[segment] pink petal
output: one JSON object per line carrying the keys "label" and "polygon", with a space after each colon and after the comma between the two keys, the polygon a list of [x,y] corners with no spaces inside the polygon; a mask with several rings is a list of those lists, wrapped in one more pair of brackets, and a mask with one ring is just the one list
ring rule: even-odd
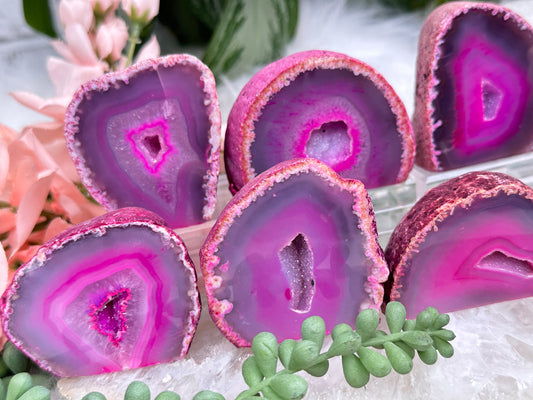
{"label": "pink petal", "polygon": [[53,182],[51,190],[52,189],[53,196],[64,211],[66,216],[71,222],[75,224],[105,213],[105,211],[102,206],[93,203],[88,200],[71,181],[66,180],[58,176]]}
{"label": "pink petal", "polygon": [[70,47],[65,43],[59,40],[53,40],[50,42],[52,46],[61,57],[72,63],[77,63],[78,61],[76,57]]}
{"label": "pink petal", "polygon": [[152,35],[150,39],[141,47],[135,61],[137,62],[141,61],[145,59],[156,58],[160,56],[160,48],[159,44],[155,35]]}
{"label": "pink petal", "polygon": [[8,146],[14,139],[16,135],[16,132],[7,127],[0,124],[0,193],[4,193],[5,188],[9,172],[9,157]]}
{"label": "pink petal", "polygon": [[59,217],[58,217],[56,218],[55,218],[51,221],[46,229],[44,236],[43,241],[47,241],[67,229],[73,226],[63,219]]}
{"label": "pink petal", "polygon": [[5,209],[0,209],[0,233],[4,233],[9,231],[13,229],[15,227],[16,219],[16,214],[14,213],[9,209],[3,208]]}
{"label": "pink petal", "polygon": [[101,75],[105,72],[103,67],[101,64],[89,66],[76,65],[57,58],[52,57],[48,59],[47,65],[49,75],[56,89],[56,95],[68,98],[72,97],[73,93],[84,83]]}
{"label": "pink petal", "polygon": [[66,42],[75,57],[76,57],[80,64],[92,66],[98,64],[98,59],[95,53],[87,32],[82,25],[76,23],[65,27],[65,36]]}
{"label": "pink petal", "polygon": [[2,292],[3,293],[6,288],[8,283],[8,279],[9,271],[8,263],[4,249],[0,245],[0,292]]}
{"label": "pink petal", "polygon": [[28,156],[26,149],[23,149],[24,153],[20,152],[18,158],[14,159],[13,155],[18,153],[11,150],[15,148],[20,148],[21,143],[20,142],[16,145],[12,145],[9,147],[10,159],[12,174],[12,182],[11,193],[9,199],[10,204],[15,207],[19,205],[28,189],[30,188],[37,179],[37,172],[38,168],[34,159],[30,156]]}
{"label": "pink petal", "polygon": [[16,222],[16,227],[12,234],[9,238],[9,242],[12,248],[10,260],[21,247],[31,233],[35,225],[38,220],[47,198],[52,180],[55,175],[52,171],[47,171],[39,176],[38,180],[34,182],[25,194],[21,201],[17,211]]}
{"label": "pink petal", "polygon": [[94,17],[92,8],[90,4],[87,0],[63,0],[59,2],[59,15],[61,23],[65,26],[68,26],[74,24],[80,24],[87,33],[90,30],[94,22]]}

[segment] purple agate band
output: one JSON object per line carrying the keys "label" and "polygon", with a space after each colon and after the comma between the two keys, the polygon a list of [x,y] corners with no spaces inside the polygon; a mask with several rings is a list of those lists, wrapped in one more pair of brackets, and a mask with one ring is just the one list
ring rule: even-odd
{"label": "purple agate band", "polygon": [[[124,70],[109,73],[86,83],[78,89],[67,109],[65,120],[65,135],[68,149],[83,183],[93,197],[109,211],[130,206],[146,208],[160,215],[174,228],[196,224],[211,218],[215,208],[220,156],[221,119],[215,79],[208,67],[195,57],[187,54],[178,54],[139,62]],[[153,83],[161,87],[149,87]],[[86,122],[89,113],[91,120]]]}
{"label": "purple agate band", "polygon": [[[32,259],[17,271],[11,284],[2,296],[1,314],[3,330],[8,338],[42,368],[58,376],[90,375],[141,367],[182,358],[186,355],[195,332],[201,310],[194,266],[181,239],[156,215],[141,208],[125,208],[114,211],[72,227],[44,244]],[[84,254],[84,247],[90,253]]]}
{"label": "purple agate band", "polygon": [[[531,151],[533,144],[533,130],[527,127],[533,122],[530,115],[533,108],[533,82],[528,71],[532,68],[527,54],[521,54],[527,65],[521,65],[511,54],[533,46],[533,29],[529,23],[510,9],[489,3],[457,1],[443,4],[432,12],[424,23],[420,35],[416,71],[417,80],[413,126],[416,137],[416,164],[430,171],[443,171]],[[494,24],[477,27],[465,20],[475,15],[484,16]],[[458,54],[452,55],[446,44],[452,41]],[[484,35],[482,29],[492,32],[499,31],[491,37]],[[476,78],[482,77],[481,87],[477,87]],[[461,77],[469,72],[475,77]],[[465,46],[459,46],[462,38]],[[460,37],[469,34],[466,38]]]}
{"label": "purple agate band", "polygon": [[[379,308],[384,295],[382,284],[388,277],[388,269],[384,259],[383,252],[377,240],[377,231],[372,207],[368,195],[360,181],[342,179],[323,163],[310,158],[285,161],[259,175],[246,184],[230,201],[219,217],[209,234],[200,252],[201,267],[205,282],[210,314],[216,325],[229,340],[237,346],[250,346],[253,335],[246,331],[268,327],[280,339],[298,336],[299,320],[305,318],[309,312],[322,312],[327,320],[328,329],[332,329],[332,320],[339,317],[341,307],[332,300],[328,300],[328,296],[346,296],[351,302],[360,300],[355,308]],[[309,221],[318,216],[313,214],[313,204],[323,201],[315,197],[306,203],[299,198],[286,197],[287,208],[277,205],[276,216],[282,219],[265,221],[263,216],[257,216],[257,226],[251,226],[243,219],[249,209],[261,202],[276,199],[282,202],[282,193],[275,190],[291,180],[292,188],[302,190],[298,184],[311,178],[322,181],[323,187],[333,187],[351,200],[346,212],[352,214],[359,224],[352,229],[358,230],[361,247],[337,244],[343,248],[350,247],[351,262],[357,257],[358,265],[342,266],[347,260],[338,259],[334,252],[330,254],[332,266],[327,263],[313,268],[313,257],[324,258],[319,248],[306,240],[317,240],[318,235],[326,235],[333,229],[343,230],[339,227],[325,225],[318,220],[304,228],[294,219],[289,228],[282,228],[288,219],[302,212]],[[278,266],[272,265],[272,273],[259,267],[261,255],[254,256],[256,250],[237,255],[234,260],[227,259],[228,246],[225,241],[240,240],[238,247],[246,247],[248,242],[253,241],[259,253],[264,253],[266,263],[270,266],[269,258],[276,264],[281,264],[282,273],[277,270]],[[275,230],[282,247],[286,236],[290,238],[299,231],[291,243],[280,249],[274,244],[265,249],[261,247],[261,237],[266,241]],[[298,298],[299,304],[291,304],[295,293],[289,288],[294,278],[305,288]],[[249,298],[239,309],[224,295],[223,291],[233,293],[236,301],[238,292],[241,300]],[[252,278],[247,277],[244,271],[238,272],[241,258],[250,265]],[[341,282],[339,291],[334,288],[338,281],[353,279],[355,284],[345,291]],[[339,273],[336,277],[331,276],[331,286],[321,272],[323,268],[331,273]],[[262,291],[256,286],[267,281],[272,282],[273,286]],[[355,274],[361,274],[360,278],[342,276],[349,273],[342,268],[347,268]],[[269,304],[264,310],[261,305],[271,296],[276,305]],[[289,282],[288,287],[280,292],[269,292],[283,287],[285,278]],[[344,322],[351,323],[350,318],[357,314],[349,312],[349,316],[343,314]],[[297,266],[289,265],[295,258],[300,258]],[[323,239],[325,243],[329,240],[335,240],[336,234]],[[335,308],[323,311],[324,303]],[[267,275],[279,273],[280,277],[272,278]],[[360,288],[354,281],[363,282]],[[232,283],[226,282],[224,276],[228,277]],[[310,299],[315,296],[313,307]],[[245,225],[237,229],[239,222]],[[228,289],[223,285],[235,285]],[[247,279],[258,280],[255,284]],[[241,322],[248,327],[239,326]],[[278,323],[285,326],[282,330]]]}
{"label": "purple agate band", "polygon": [[411,318],[431,304],[444,312],[448,312],[517,298],[533,294],[533,286],[528,283],[528,277],[533,276],[533,249],[528,239],[530,224],[533,219],[533,190],[522,182],[505,174],[493,172],[471,172],[450,180],[428,191],[401,220],[391,236],[385,254],[391,273],[386,286],[386,302],[395,300],[403,302]]}
{"label": "purple agate band", "polygon": [[[413,165],[414,160],[415,140],[410,120],[402,102],[391,86],[378,72],[368,65],[344,54],[321,50],[310,50],[290,55],[268,65],[258,72],[244,87],[230,111],[225,139],[224,155],[226,170],[230,183],[230,190],[234,193],[264,169],[256,171],[254,167],[253,143],[258,140],[256,131],[267,107],[277,102],[272,99],[284,92],[306,73],[321,71],[341,74],[351,72],[351,78],[363,78],[383,97],[395,120],[394,125],[397,132],[398,148],[393,158],[387,155],[386,159],[397,158],[393,168],[386,168],[393,177],[370,179],[364,184],[367,188],[402,182],[406,179]],[[304,149],[305,142],[310,145],[312,133],[320,129],[334,131],[339,129],[330,124],[344,123],[343,129],[353,148],[345,150],[352,155],[344,160],[332,162],[335,166],[318,156],[310,155],[325,162],[344,178],[363,180],[365,168],[370,168],[368,143],[370,130],[362,122],[370,111],[366,109],[372,107],[361,103],[355,106],[347,93],[344,99],[339,98],[334,101],[343,101],[344,105],[324,105],[314,104],[313,116],[305,116],[305,109],[297,115],[292,111],[284,111],[291,114],[285,118],[286,124],[298,124],[302,129],[302,138],[295,141],[296,145],[284,143],[279,147],[290,148],[296,147],[295,154],[282,156],[274,161],[270,160],[268,168],[278,162],[293,158],[306,156]],[[363,165],[368,161],[368,165],[357,166],[359,176],[353,176],[355,172],[340,171],[347,168],[346,164],[357,165],[358,157]],[[326,114],[327,118],[320,118],[320,113]],[[359,124],[360,133],[353,128]],[[315,103],[321,101],[314,98],[310,100]],[[324,77],[319,80],[326,82],[328,78]],[[359,106],[365,108],[363,111],[357,110]],[[379,160],[385,164],[391,160]],[[381,119],[372,116],[371,120]],[[312,106],[306,103],[308,109]]]}

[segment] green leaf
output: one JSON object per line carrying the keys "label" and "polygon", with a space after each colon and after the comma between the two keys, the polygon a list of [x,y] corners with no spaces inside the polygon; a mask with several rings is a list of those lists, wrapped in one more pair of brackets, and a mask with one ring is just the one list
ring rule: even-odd
{"label": "green leaf", "polygon": [[242,366],[242,373],[245,383],[250,387],[257,384],[263,380],[264,376],[258,367],[255,356],[251,356],[245,360]]}
{"label": "green leaf", "polygon": [[370,374],[361,361],[358,357],[353,354],[345,356],[342,356],[342,364],[344,376],[346,380],[349,385],[355,388],[360,388],[367,384],[370,378]]}
{"label": "green leaf", "polygon": [[124,396],[124,400],[150,400],[151,396],[149,387],[143,382],[139,381],[134,381],[129,384],[127,388]]}
{"label": "green leaf", "polygon": [[261,332],[254,337],[252,343],[252,350],[254,354],[256,364],[261,373],[266,377],[272,376],[276,373],[278,357],[278,343],[276,338],[272,333],[266,332]]}
{"label": "green leaf", "polygon": [[298,15],[298,0],[228,0],[226,6],[204,56],[203,60],[212,70],[216,74],[223,72],[228,72],[231,68],[235,72],[237,64],[241,70],[253,65],[268,63],[281,56],[282,48],[290,39],[295,32]]}
{"label": "green leaf", "polygon": [[307,391],[308,385],[306,381],[301,377],[297,375],[289,374],[285,374],[283,375],[276,375],[270,383],[270,386],[273,391],[283,399],[297,400],[302,399],[305,395]]}
{"label": "green leaf", "polygon": [[23,10],[25,19],[29,26],[42,33],[54,38],[57,37],[52,21],[50,9],[48,4],[48,0],[23,0]]}

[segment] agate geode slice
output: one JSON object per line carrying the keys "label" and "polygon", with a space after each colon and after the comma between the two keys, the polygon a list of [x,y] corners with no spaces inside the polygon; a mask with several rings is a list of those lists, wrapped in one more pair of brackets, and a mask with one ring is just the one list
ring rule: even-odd
{"label": "agate geode slice", "polygon": [[472,172],[446,182],[426,193],[405,216],[392,234],[385,253],[391,271],[390,286],[390,300],[400,300],[406,307],[409,315],[413,317],[428,306],[433,306],[442,313],[525,297],[533,296],[533,190],[518,180],[504,174],[487,172]]}
{"label": "agate geode slice", "polygon": [[531,150],[533,139],[533,62],[530,55],[533,44],[533,30],[527,22],[509,9],[489,3],[451,2],[437,9],[428,17],[421,31],[417,64],[417,86],[413,125],[417,140],[417,164],[430,171],[447,170],[518,154]]}
{"label": "agate geode slice", "polygon": [[125,70],[107,74],[82,86],[75,94],[66,114],[65,129],[68,148],[83,182],[93,197],[108,210],[131,206],[142,207],[158,214],[173,228],[198,224],[211,217],[216,203],[216,189],[219,167],[220,139],[220,112],[214,77],[208,68],[193,56],[182,54],[143,61]]}
{"label": "agate geode slice", "polygon": [[231,191],[235,192],[256,175],[282,161],[302,157],[315,158],[327,164],[342,177],[361,180],[368,189],[405,181],[413,165],[415,142],[410,122],[403,104],[393,89],[379,73],[369,66],[346,55],[327,51],[306,51],[286,57],[267,66],[257,73],[242,89],[229,115],[225,141],[225,164]]}
{"label": "agate geode slice", "polygon": [[194,267],[180,238],[153,213],[138,208],[125,208],[107,214],[71,228],[43,245],[32,259],[17,271],[12,283],[2,297],[2,326],[8,338],[43,368],[59,376],[83,376],[140,367],[179,359],[187,353],[201,312]]}
{"label": "agate geode slice", "polygon": [[387,279],[388,271],[377,237],[374,215],[368,195],[361,181],[342,179],[326,165],[314,159],[306,158],[283,162],[259,175],[242,188],[230,201],[217,220],[200,252],[201,266],[205,281],[210,313],[217,326],[229,340],[238,346],[248,346],[255,335],[262,331],[270,331],[280,340],[299,337],[302,320],[314,314],[324,318],[328,331],[340,322],[353,324],[358,311],[363,308],[379,308],[383,298],[382,282]]}

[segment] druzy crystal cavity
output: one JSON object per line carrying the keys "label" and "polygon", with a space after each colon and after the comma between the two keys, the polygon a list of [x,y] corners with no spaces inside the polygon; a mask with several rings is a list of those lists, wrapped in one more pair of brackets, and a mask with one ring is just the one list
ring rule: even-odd
{"label": "druzy crystal cavity", "polygon": [[11,285],[4,294],[1,312],[4,331],[10,340],[43,368],[59,376],[76,376],[91,375],[140,367],[179,359],[187,353],[200,315],[200,306],[194,267],[180,238],[158,217],[148,211],[136,208],[125,208],[107,214],[74,227],[44,244],[33,258],[17,272]]}
{"label": "druzy crystal cavity", "polygon": [[327,51],[307,51],[286,57],[267,66],[256,74],[243,88],[230,112],[225,139],[225,163],[231,190],[235,192],[256,175],[282,161],[304,157],[315,158],[325,163],[342,177],[360,180],[369,188],[392,184],[404,181],[413,165],[415,142],[411,125],[403,104],[392,88],[380,74],[369,66],[346,55]]}
{"label": "druzy crystal cavity", "polygon": [[391,272],[388,294],[391,300],[401,301],[406,307],[409,315],[413,317],[428,306],[432,306],[444,313],[533,295],[533,243],[531,239],[533,223],[533,190],[518,180],[504,174],[487,172],[472,172],[446,182],[427,192],[404,217],[393,233],[385,253]]}
{"label": "druzy crystal cavity", "polygon": [[354,324],[358,309],[371,307],[379,308],[383,297],[382,282],[387,279],[388,271],[377,237],[373,210],[368,196],[361,181],[342,179],[325,164],[311,157],[283,162],[259,175],[243,187],[233,198],[222,212],[209,234],[200,252],[201,266],[205,281],[210,313],[218,328],[237,346],[248,346],[257,332],[268,331],[274,333],[278,340],[300,337],[301,322],[309,316],[318,315],[324,318],[328,331],[340,322]]}
{"label": "druzy crystal cavity", "polygon": [[157,59],[144,61],[123,71],[107,74],[82,86],[75,95],[67,111],[65,128],[68,147],[83,183],[94,198],[109,210],[131,206],[143,207],[161,216],[174,228],[198,224],[211,217],[216,203],[216,189],[219,166],[220,138],[220,113],[214,78],[208,68],[192,55],[173,55]]}
{"label": "druzy crystal cavity", "polygon": [[413,125],[417,139],[416,163],[431,171],[452,169],[522,153],[531,150],[533,139],[533,65],[530,54],[533,46],[533,29],[525,20],[510,10],[490,3],[452,2],[436,9],[426,20],[420,36],[417,66],[417,87]]}

